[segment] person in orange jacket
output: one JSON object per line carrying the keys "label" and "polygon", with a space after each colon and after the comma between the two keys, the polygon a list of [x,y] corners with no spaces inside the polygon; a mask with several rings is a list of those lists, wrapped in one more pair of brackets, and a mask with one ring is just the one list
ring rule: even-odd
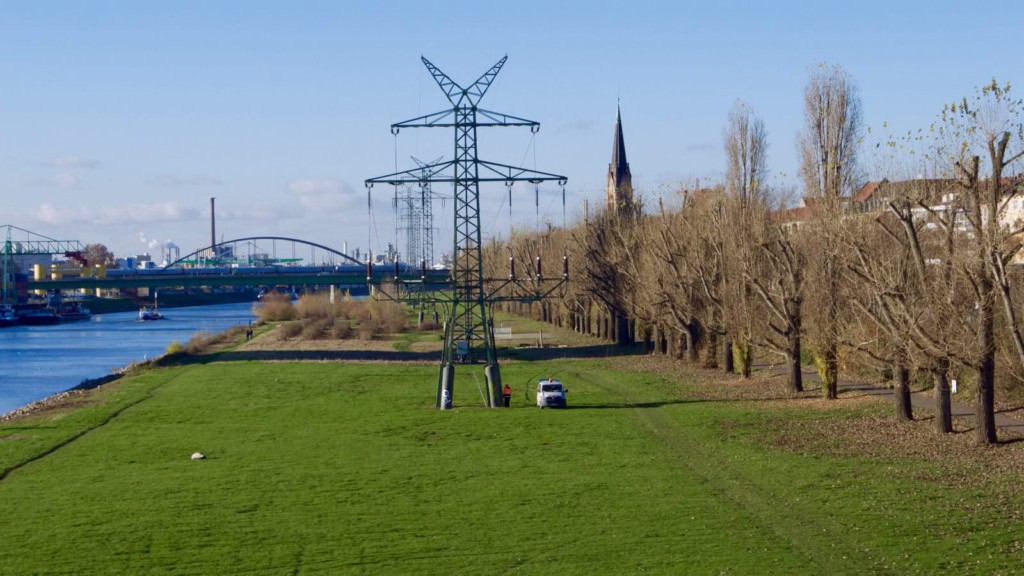
{"label": "person in orange jacket", "polygon": [[510,407],[510,402],[512,394],[512,388],[506,383],[503,388],[502,392],[504,403],[504,407]]}

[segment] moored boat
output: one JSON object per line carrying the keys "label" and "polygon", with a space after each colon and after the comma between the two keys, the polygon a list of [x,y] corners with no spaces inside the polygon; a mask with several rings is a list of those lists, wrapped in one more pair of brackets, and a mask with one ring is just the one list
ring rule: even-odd
{"label": "moored boat", "polygon": [[57,315],[60,322],[70,322],[88,320],[91,316],[90,311],[79,302],[71,301],[69,302],[61,302],[58,306],[56,310]]}
{"label": "moored boat", "polygon": [[17,313],[17,317],[20,324],[33,326],[42,325],[52,325],[60,322],[60,318],[54,308],[38,306],[19,309]]}
{"label": "moored boat", "polygon": [[147,306],[143,306],[139,311],[138,316],[138,321],[146,321],[161,320],[165,318],[156,308],[151,308]]}

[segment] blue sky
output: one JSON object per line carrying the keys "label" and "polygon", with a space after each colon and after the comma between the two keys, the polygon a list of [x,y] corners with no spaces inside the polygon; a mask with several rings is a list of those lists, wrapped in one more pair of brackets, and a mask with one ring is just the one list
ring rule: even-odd
{"label": "blue sky", "polygon": [[[945,104],[992,80],[1018,82],[1024,79],[1024,9],[1019,2],[991,2],[974,8],[964,2],[534,2],[500,4],[479,2],[39,2],[0,2],[0,224],[12,224],[50,237],[104,243],[119,255],[142,252],[155,242],[173,241],[186,252],[209,244],[209,197],[217,197],[217,235],[225,239],[259,235],[297,237],[332,246],[379,250],[395,237],[389,188],[375,187],[372,213],[368,213],[364,179],[399,170],[414,167],[411,155],[423,160],[452,156],[452,134],[446,130],[405,130],[395,139],[388,128],[393,123],[446,108],[447,101],[419,60],[422,54],[462,85],[469,84],[504,55],[510,56],[481,106],[541,122],[535,137],[527,129],[483,129],[477,138],[481,158],[567,175],[567,221],[578,219],[583,201],[602,203],[617,99],[621,102],[627,149],[636,189],[647,199],[670,194],[682,184],[720,180],[725,164],[721,133],[736,98],[748,102],[763,119],[769,132],[769,165],[776,187],[796,186],[796,137],[802,123],[802,91],[811,66],[822,61],[844,66],[859,86],[865,123],[877,134],[927,127]],[[481,221],[486,235],[507,236],[511,228],[563,223],[561,196],[556,187],[541,186],[538,210],[531,188],[516,189],[510,217],[504,186],[482,189]],[[450,247],[451,202],[435,205],[438,253]]]}

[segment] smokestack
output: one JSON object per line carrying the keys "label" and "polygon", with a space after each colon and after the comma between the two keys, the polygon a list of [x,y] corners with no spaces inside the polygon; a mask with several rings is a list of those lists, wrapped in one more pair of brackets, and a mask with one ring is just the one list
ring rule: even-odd
{"label": "smokestack", "polygon": [[[210,197],[211,221],[211,248],[216,246],[215,219],[215,197]],[[217,251],[214,247],[213,252],[215,258],[217,254]]]}

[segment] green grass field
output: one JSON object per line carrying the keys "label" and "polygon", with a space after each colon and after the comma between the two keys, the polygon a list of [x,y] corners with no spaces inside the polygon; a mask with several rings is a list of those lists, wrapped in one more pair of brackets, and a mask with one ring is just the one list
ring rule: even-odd
{"label": "green grass field", "polygon": [[[655,375],[621,370],[601,359],[504,364],[502,375],[514,387],[513,410],[485,410],[472,372],[482,381],[482,369],[457,368],[455,411],[433,410],[436,366],[311,363],[224,363],[159,369],[128,378],[80,399],[81,406],[0,425],[0,560],[0,574],[468,574],[1020,574],[1022,528],[1016,499],[991,508],[979,485],[949,486],[926,461],[847,457],[772,448],[772,434],[790,420],[820,418],[815,413],[746,402],[690,400],[685,382],[668,382]],[[570,390],[569,410],[538,410],[527,397],[528,383],[549,374],[562,378]],[[208,460],[190,461],[193,451],[206,452]],[[851,408],[850,416],[874,407]]]}

